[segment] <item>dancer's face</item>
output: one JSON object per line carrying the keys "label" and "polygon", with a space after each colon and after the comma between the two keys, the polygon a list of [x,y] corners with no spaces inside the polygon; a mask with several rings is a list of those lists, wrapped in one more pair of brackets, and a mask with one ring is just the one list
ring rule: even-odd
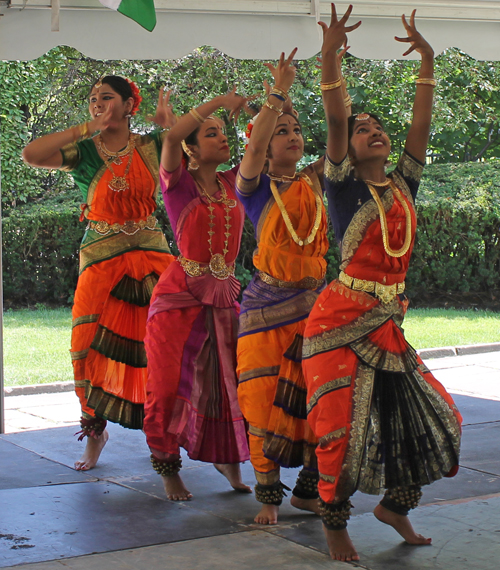
{"label": "dancer's face", "polygon": [[270,170],[273,170],[272,165],[287,166],[295,165],[302,157],[304,149],[304,143],[301,126],[293,116],[288,114],[284,114],[279,117],[271,140],[269,145],[268,154],[270,162]]}
{"label": "dancer's face", "polygon": [[113,108],[112,115],[113,122],[118,122],[124,119],[130,112],[133,106],[134,99],[131,97],[124,101],[121,95],[114,90],[111,86],[103,82],[99,87],[93,86],[89,99],[89,111],[92,119],[94,119],[102,114],[110,105]]}
{"label": "dancer's face", "polygon": [[381,124],[372,117],[355,122],[352,135],[349,144],[349,154],[354,165],[367,160],[383,160],[385,162],[389,156],[391,148],[390,141]]}
{"label": "dancer's face", "polygon": [[197,136],[197,145],[189,145],[194,152],[194,157],[199,164],[208,163],[214,163],[218,165],[225,163],[230,159],[230,147],[229,147],[223,121],[215,117],[209,117],[200,127]]}

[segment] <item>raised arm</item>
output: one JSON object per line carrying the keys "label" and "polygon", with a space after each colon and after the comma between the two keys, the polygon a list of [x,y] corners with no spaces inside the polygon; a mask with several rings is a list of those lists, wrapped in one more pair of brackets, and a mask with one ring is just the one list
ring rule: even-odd
{"label": "raised arm", "polygon": [[[182,141],[190,134],[213,113],[220,108],[230,111],[230,117],[236,118],[248,99],[236,94],[235,89],[230,92],[225,95],[218,96],[213,99],[190,111],[178,119],[175,124],[166,135],[162,147],[161,163],[167,172],[172,172],[178,168],[182,160]],[[159,97],[167,99],[165,104],[171,109],[168,99],[169,93],[164,96],[162,90]]]}
{"label": "raised arm", "polygon": [[405,147],[408,152],[419,161],[425,162],[426,153],[432,116],[433,98],[433,89],[436,84],[434,77],[434,51],[430,45],[416,29],[415,24],[415,16],[416,10],[412,11],[409,25],[404,14],[401,19],[408,35],[406,38],[394,38],[398,41],[411,43],[411,47],[402,55],[406,56],[414,51],[418,52],[422,57],[419,77],[416,81],[416,92],[413,107],[413,119],[407,137]]}
{"label": "raised arm", "polygon": [[265,64],[273,75],[275,83],[253,125],[251,137],[240,167],[240,175],[246,179],[253,179],[261,173],[264,167],[268,148],[279,116],[283,110],[289,88],[293,85],[296,69],[291,63],[298,49],[294,49],[286,59],[283,52],[276,67],[269,63]]}
{"label": "raised arm", "polygon": [[342,18],[338,21],[335,6],[332,2],[332,14],[329,27],[325,22],[318,22],[323,30],[322,61],[322,74],[321,87],[326,118],[328,127],[327,154],[333,162],[338,163],[342,161],[347,154],[348,146],[348,133],[347,118],[350,113],[346,106],[346,93],[342,86],[342,79],[339,59],[336,52],[346,43],[346,34],[358,28],[362,22],[349,26],[345,26],[352,11],[351,4]]}
{"label": "raised arm", "polygon": [[23,150],[22,154],[23,160],[32,166],[41,168],[58,169],[62,167],[63,156],[60,149],[69,143],[92,136],[95,132],[106,128],[110,125],[113,109],[113,105],[111,102],[103,113],[91,121],[70,128],[64,131],[54,133],[37,138],[27,145]]}

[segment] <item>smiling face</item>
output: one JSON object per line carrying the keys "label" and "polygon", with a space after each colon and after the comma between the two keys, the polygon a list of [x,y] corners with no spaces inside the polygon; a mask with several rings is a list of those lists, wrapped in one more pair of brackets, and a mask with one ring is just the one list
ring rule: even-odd
{"label": "smiling face", "polygon": [[230,159],[230,148],[228,144],[223,121],[216,117],[208,117],[204,123],[200,125],[196,138],[196,144],[192,145],[188,145],[191,149],[198,164],[216,164],[217,166],[226,162]]}
{"label": "smiling face", "polygon": [[291,167],[295,168],[296,163],[302,158],[304,147],[304,141],[300,124],[294,116],[286,113],[279,117],[270,142],[268,150],[268,155],[270,163],[270,170],[273,172],[276,166],[285,167]]}
{"label": "smiling face", "polygon": [[391,148],[390,141],[382,126],[377,119],[369,115],[362,114],[356,117],[363,117],[362,120],[355,119],[352,132],[349,143],[349,155],[353,164],[356,165],[364,161],[381,161],[384,165],[389,156]]}
{"label": "smiling face", "polygon": [[92,120],[101,114],[111,105],[113,106],[113,122],[119,122],[125,119],[130,112],[133,106],[134,101],[132,97],[124,100],[121,95],[108,84],[98,82],[98,84],[94,85],[89,96],[89,110]]}

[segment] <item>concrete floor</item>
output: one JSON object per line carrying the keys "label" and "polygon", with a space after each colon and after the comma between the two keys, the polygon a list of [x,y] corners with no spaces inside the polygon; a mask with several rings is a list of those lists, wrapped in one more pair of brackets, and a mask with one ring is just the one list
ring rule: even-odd
{"label": "concrete floor", "polygon": [[[292,570],[357,567],[372,570],[498,570],[500,554],[500,352],[433,359],[425,362],[453,395],[465,419],[460,472],[455,478],[442,480],[425,489],[422,505],[411,514],[415,529],[433,538],[433,546],[416,548],[404,544],[394,530],[377,522],[371,514],[378,497],[356,494],[353,499],[355,508],[348,528],[362,558],[359,563],[332,562],[327,555],[319,518],[293,509],[285,498],[278,526],[263,528],[252,523],[258,507],[252,495],[242,495],[230,490],[226,481],[210,465],[184,460],[183,476],[195,499],[181,504],[165,500],[160,478],[151,470],[144,434],[110,425],[110,440],[96,469],[84,474],[71,468],[83,447],[72,435],[77,431],[78,403],[72,393],[6,397],[6,434],[0,437],[0,567],[36,570],[99,570],[105,569],[164,570],[234,570],[261,570],[281,568]],[[284,483],[293,487],[297,470],[283,470]],[[248,463],[242,467],[245,482],[253,484],[253,471]]]}

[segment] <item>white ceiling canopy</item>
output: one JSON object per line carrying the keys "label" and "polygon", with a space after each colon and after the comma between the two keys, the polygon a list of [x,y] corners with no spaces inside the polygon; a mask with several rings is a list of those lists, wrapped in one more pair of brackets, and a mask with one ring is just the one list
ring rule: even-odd
{"label": "white ceiling canopy", "polygon": [[[309,58],[319,51],[321,43],[317,17],[329,21],[330,3],[318,0],[155,0],[158,24],[152,34],[118,13],[103,7],[98,0],[0,0],[0,59],[8,60],[37,58],[56,45],[70,45],[88,56],[99,59],[173,59],[181,57],[202,45],[210,45],[235,58],[274,59],[282,52],[298,46],[297,58]],[[448,47],[457,47],[479,60],[500,60],[500,0],[416,0],[412,1],[382,0],[355,0],[351,22],[363,19],[363,25],[350,36],[351,53],[359,57],[377,59],[400,58],[405,48],[393,40],[394,35],[404,36],[404,30],[399,18],[403,12],[409,15],[413,8],[417,8],[417,25],[438,54]],[[338,11],[343,13],[350,2],[336,2]]]}

